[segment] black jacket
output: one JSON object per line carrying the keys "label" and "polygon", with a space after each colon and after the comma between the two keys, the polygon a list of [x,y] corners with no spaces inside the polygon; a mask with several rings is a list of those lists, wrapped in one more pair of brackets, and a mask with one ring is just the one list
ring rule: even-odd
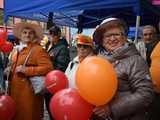
{"label": "black jacket", "polygon": [[60,39],[58,43],[57,44],[52,46],[48,52],[50,56],[53,66],[55,70],[60,70],[64,72],[65,72],[66,69],[70,60],[69,50],[66,45],[67,44],[64,44],[63,40]]}

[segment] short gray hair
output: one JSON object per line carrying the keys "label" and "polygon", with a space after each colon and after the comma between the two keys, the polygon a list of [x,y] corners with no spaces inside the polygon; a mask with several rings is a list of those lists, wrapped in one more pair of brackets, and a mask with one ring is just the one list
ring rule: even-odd
{"label": "short gray hair", "polygon": [[157,32],[155,27],[151,25],[145,25],[144,27],[143,25],[142,32],[143,34],[143,30],[146,29],[151,29],[155,34]]}

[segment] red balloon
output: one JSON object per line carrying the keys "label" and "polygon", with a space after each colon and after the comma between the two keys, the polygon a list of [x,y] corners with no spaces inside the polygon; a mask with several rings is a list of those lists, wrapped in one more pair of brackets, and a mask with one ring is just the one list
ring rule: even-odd
{"label": "red balloon", "polygon": [[0,30],[0,46],[4,44],[7,39],[7,32],[4,30]]}
{"label": "red balloon", "polygon": [[45,85],[48,90],[50,93],[54,93],[60,90],[68,87],[68,80],[66,76],[62,71],[58,70],[56,70],[49,72],[46,76],[45,81]]}
{"label": "red balloon", "polygon": [[1,97],[0,95],[0,120],[12,120],[16,112],[16,103],[15,102],[10,96],[6,95],[2,95]]}
{"label": "red balloon", "polygon": [[7,42],[7,41],[2,45],[0,46],[0,50],[5,53],[7,53],[11,52],[13,48],[13,44],[11,42]]}
{"label": "red balloon", "polygon": [[69,89],[64,89],[58,92],[51,98],[50,105],[50,110],[53,117],[57,120],[88,120],[91,116],[93,112],[93,105],[92,105],[87,102],[81,97],[76,89],[68,88]]}

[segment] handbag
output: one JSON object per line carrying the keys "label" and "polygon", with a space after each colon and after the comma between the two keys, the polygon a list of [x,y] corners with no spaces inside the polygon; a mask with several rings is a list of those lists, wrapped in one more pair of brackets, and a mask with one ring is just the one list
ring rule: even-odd
{"label": "handbag", "polygon": [[[29,79],[31,83],[33,88],[34,94],[40,94],[43,90],[45,88],[45,84],[44,86],[45,82],[44,84],[45,76],[31,76],[33,77],[29,77]],[[24,67],[28,61],[29,58],[32,52],[32,48],[31,48],[28,55],[27,56],[23,65]]]}
{"label": "handbag", "polygon": [[29,77],[29,79],[31,82],[32,86],[34,90],[34,93],[37,94],[41,93],[44,88],[45,88],[44,83],[45,77],[43,76],[32,76],[34,77]]}

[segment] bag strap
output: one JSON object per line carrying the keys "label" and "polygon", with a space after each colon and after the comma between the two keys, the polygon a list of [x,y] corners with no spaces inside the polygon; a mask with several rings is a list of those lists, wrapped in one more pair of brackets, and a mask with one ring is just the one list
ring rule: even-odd
{"label": "bag strap", "polygon": [[28,55],[27,55],[25,60],[23,66],[27,66],[26,65],[30,57],[33,50],[33,47],[32,47],[29,52]]}

